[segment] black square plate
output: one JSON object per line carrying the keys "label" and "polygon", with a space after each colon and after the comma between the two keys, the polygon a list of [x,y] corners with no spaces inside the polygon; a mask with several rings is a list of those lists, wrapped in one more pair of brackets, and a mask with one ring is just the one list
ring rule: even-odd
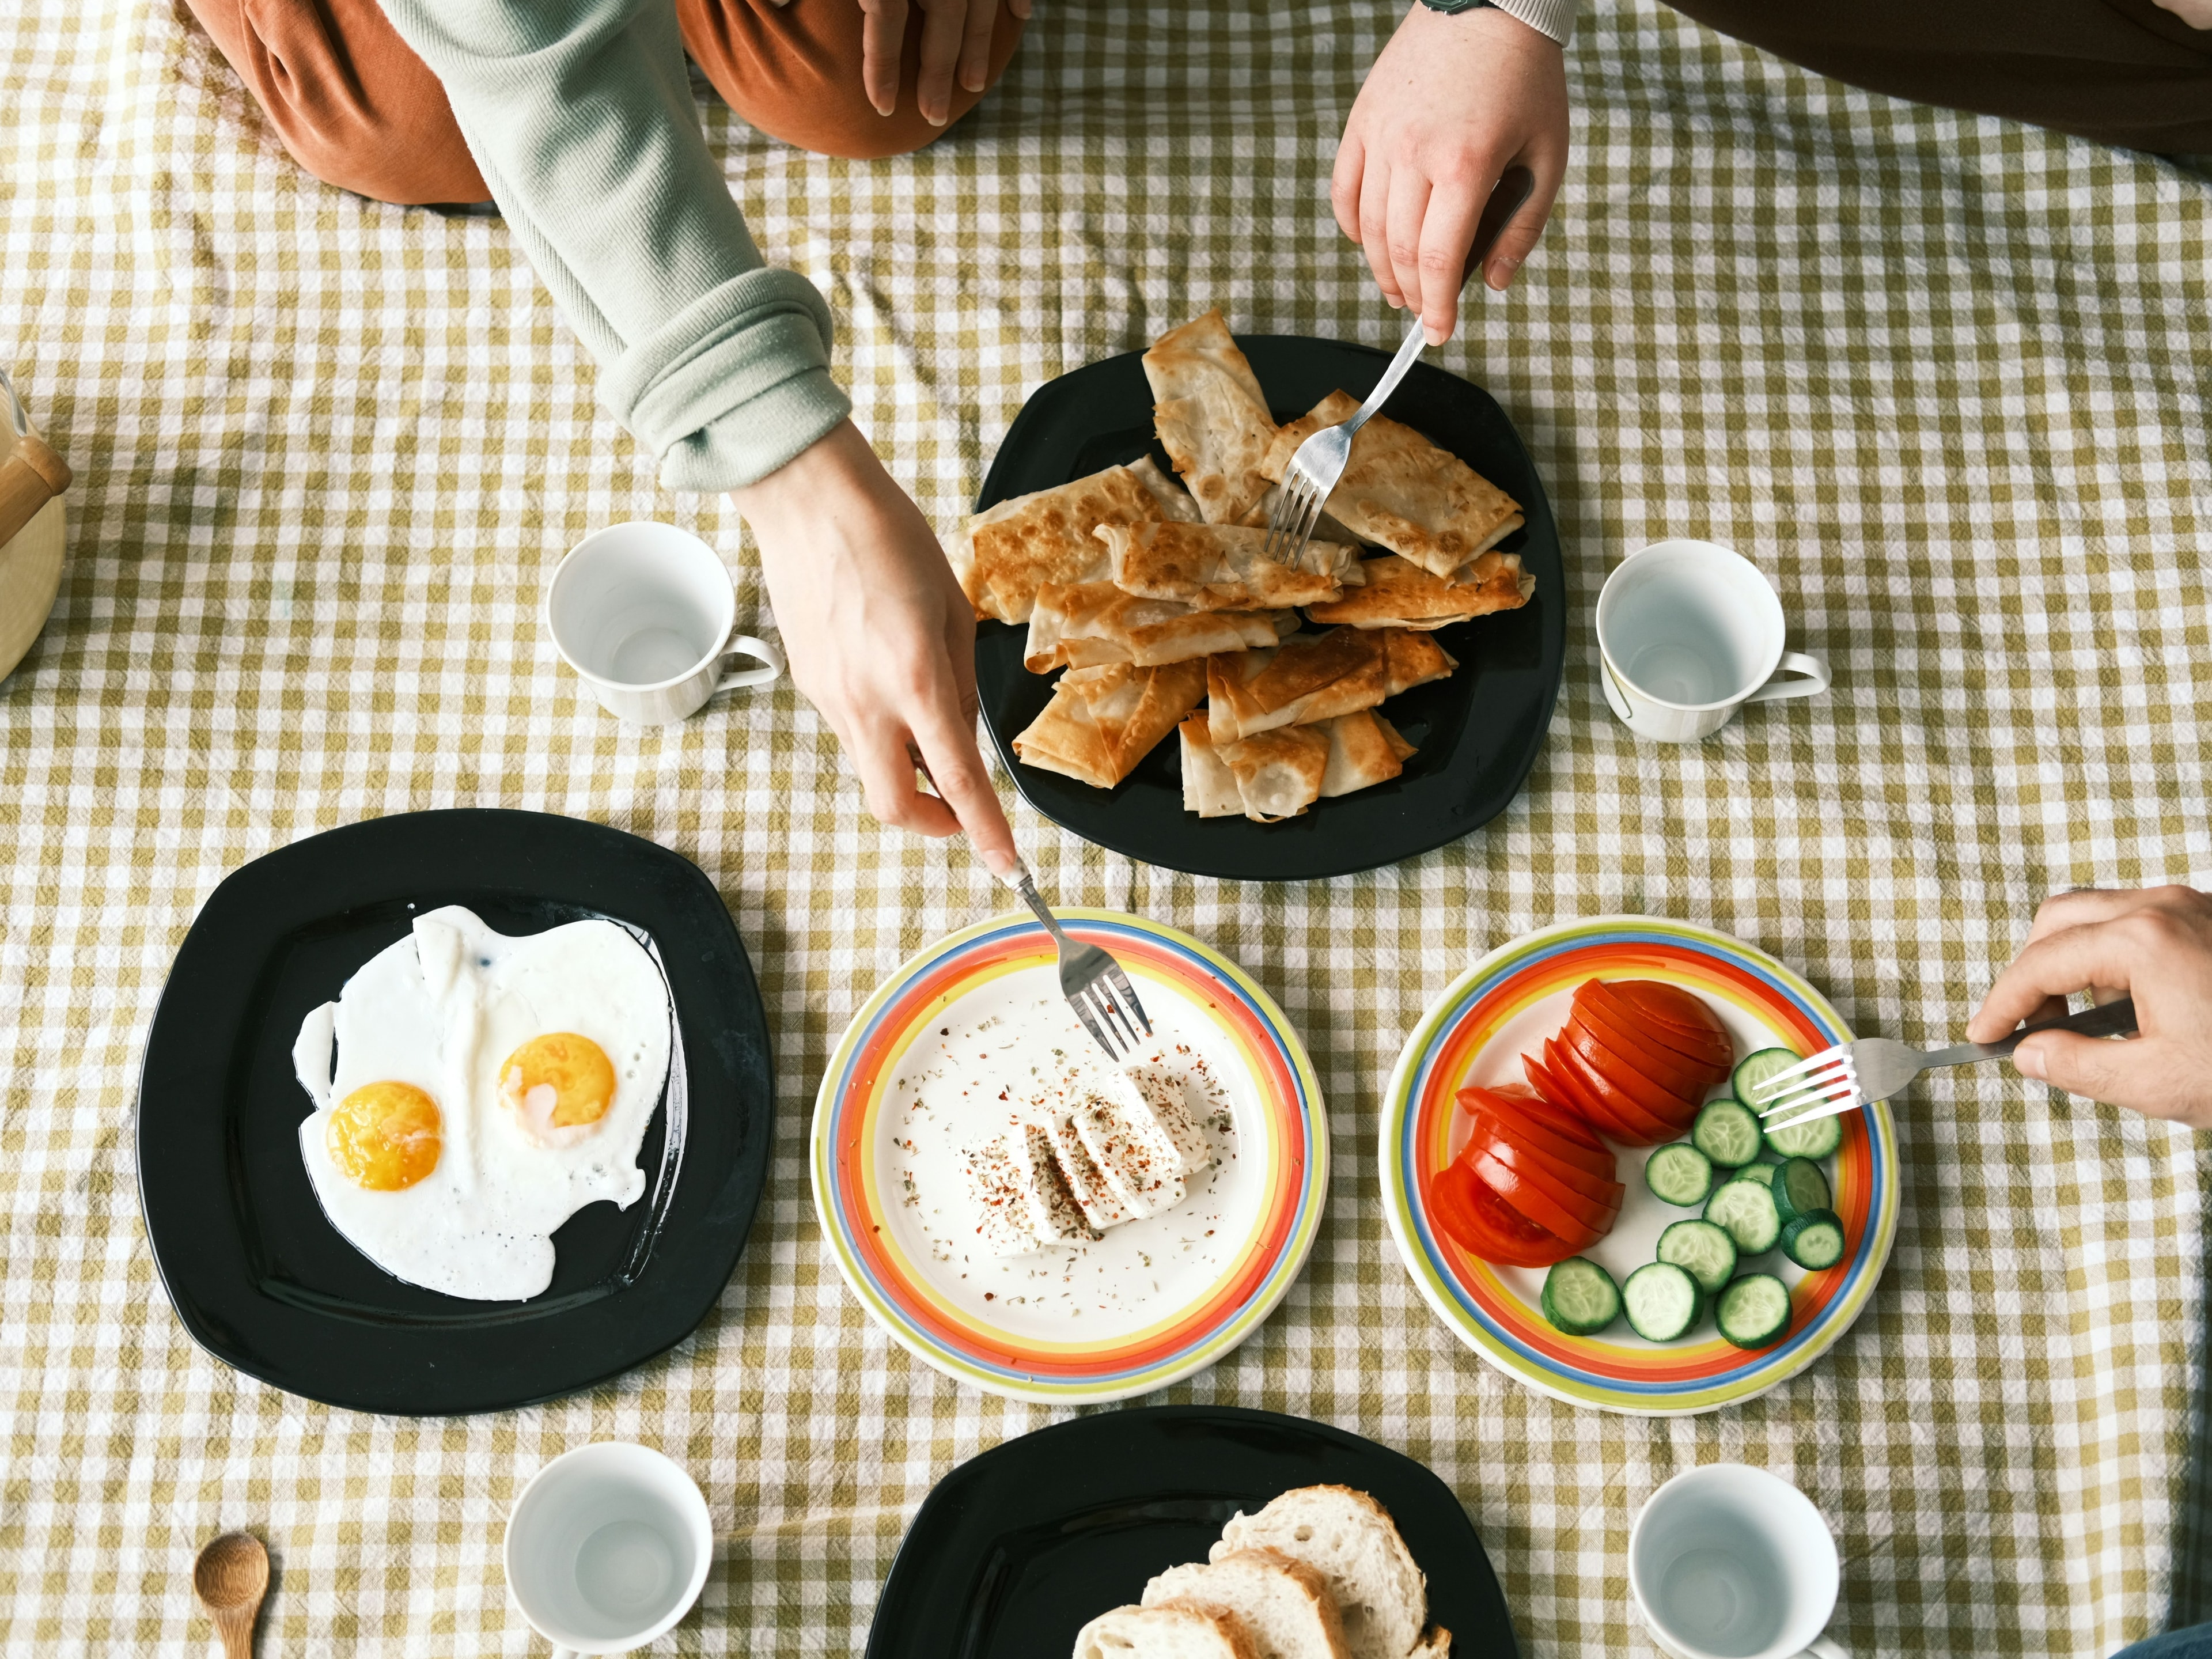
{"label": "black square plate", "polygon": [[[150,1030],[141,1077],[137,1146],[142,1203],[158,1271],[194,1340],[226,1363],[285,1390],[352,1410],[447,1416],[512,1408],[578,1391],[632,1367],[687,1336],[721,1293],[743,1245],[765,1177],[774,1109],[768,1029],[749,963],[726,905],[702,871],[678,854],[606,826],[531,811],[455,809],[377,818],[304,839],[236,870],[210,896],[180,947]],[[671,988],[678,1030],[670,1079],[639,1155],[648,1189],[628,1211],[588,1204],[556,1231],[553,1284],[530,1302],[477,1303],[402,1284],[362,1255],[328,1223],[300,1158],[297,1127],[313,1108],[295,1079],[290,1051],[302,1020],[376,953],[409,933],[415,915],[447,904],[465,905],[501,933],[527,934],[584,918],[605,916],[647,936]]]}
{"label": "black square plate", "polygon": [[[1562,672],[1566,598],[1558,532],[1541,482],[1510,420],[1486,392],[1432,365],[1416,362],[1390,400],[1386,412],[1463,460],[1521,503],[1526,524],[1500,545],[1519,554],[1537,587],[1526,606],[1444,628],[1435,637],[1461,664],[1455,675],[1394,697],[1383,712],[1418,750],[1398,780],[1315,805],[1299,817],[1272,825],[1235,817],[1201,820],[1182,809],[1179,743],[1165,739],[1112,792],[1021,763],[1010,744],[1048,702],[1054,678],[1030,674],[1022,665],[1026,629],[990,621],[977,625],[978,691],[986,723],[1022,796],[1048,818],[1093,842],[1152,864],[1206,876],[1261,880],[1309,880],[1379,867],[1428,851],[1481,827],[1517,794],[1545,738]],[[1005,437],[977,502],[977,510],[1152,453],[1164,471],[1170,465],[1153,433],[1152,394],[1137,352],[1091,364],[1044,385],[1027,401]],[[1238,337],[1279,422],[1300,416],[1334,389],[1364,398],[1387,366],[1389,355],[1364,346],[1293,336]]]}
{"label": "black square plate", "polygon": [[1291,1487],[1334,1482],[1368,1492],[1389,1509],[1428,1583],[1430,1619],[1452,1631],[1455,1654],[1514,1659],[1518,1649],[1504,1599],[1480,1541],[1457,1498],[1434,1473],[1401,1454],[1326,1424],[1267,1412],[1231,1407],[1171,1406],[1085,1415],[1007,1442],[951,1470],[919,1510],[886,1580],[872,1626],[866,1659],[1036,1659],[1069,1653],[1082,1626],[1102,1612],[1139,1601],[1148,1578],[1177,1563],[1201,1561],[1236,1511],[1252,1512]]}

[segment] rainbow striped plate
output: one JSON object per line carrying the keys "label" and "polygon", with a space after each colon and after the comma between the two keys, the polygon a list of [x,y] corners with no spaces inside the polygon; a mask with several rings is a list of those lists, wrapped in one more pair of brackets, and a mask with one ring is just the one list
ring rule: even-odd
{"label": "rainbow striped plate", "polygon": [[1167,1212],[1109,1230],[1097,1243],[1000,1261],[977,1249],[958,1155],[1006,1129],[1008,1090],[1018,1092],[1030,1069],[1103,1063],[1059,993],[1054,945],[1030,918],[1002,917],[955,933],[908,961],[857,1013],[833,1053],[817,1097],[811,1156],[815,1205],[842,1274],[862,1305],[901,1345],[947,1375],[997,1394],[1052,1403],[1102,1403],[1154,1390],[1216,1360],[1245,1340],[1276,1305],[1304,1264],[1327,1200],[1328,1130],[1316,1079],[1301,1043],[1274,1003],[1236,966],[1191,938],[1133,916],[1094,910],[1060,911],[1070,933],[1109,950],[1134,981],[1164,1058],[1194,1079],[1212,1114],[1213,1167],[1192,1177],[1189,1198]]}
{"label": "rainbow striped plate", "polygon": [[[1863,1308],[1891,1251],[1898,1212],[1897,1136],[1886,1104],[1844,1115],[1842,1147],[1826,1164],[1846,1236],[1846,1255],[1834,1268],[1807,1273],[1775,1252],[1755,1263],[1792,1284],[1793,1319],[1785,1340],[1770,1349],[1746,1352],[1723,1342],[1708,1320],[1686,1339],[1662,1346],[1636,1336],[1623,1321],[1597,1337],[1570,1337],[1550,1326],[1538,1309],[1544,1270],[1497,1267],[1474,1256],[1431,1224],[1423,1202],[1430,1177],[1455,1154],[1468,1129],[1454,1098],[1461,1086],[1523,1081],[1519,1056],[1561,1029],[1575,988],[1589,977],[1662,979],[1699,994],[1731,1030],[1739,1054],[1774,1045],[1809,1054],[1852,1036],[1821,994],[1771,957],[1725,934],[1662,918],[1610,915],[1562,924],[1520,939],[1483,958],[1431,1007],[1404,1047],[1384,1102],[1380,1152],[1387,1217],[1414,1284],[1442,1319],[1482,1358],[1516,1378],[1570,1404],[1649,1416],[1694,1413],[1747,1401],[1806,1369],[1844,1333]],[[1695,1212],[1663,1204],[1643,1183],[1644,1149],[1616,1149],[1627,1195],[1613,1230],[1587,1253],[1620,1280],[1653,1256],[1659,1231]]]}

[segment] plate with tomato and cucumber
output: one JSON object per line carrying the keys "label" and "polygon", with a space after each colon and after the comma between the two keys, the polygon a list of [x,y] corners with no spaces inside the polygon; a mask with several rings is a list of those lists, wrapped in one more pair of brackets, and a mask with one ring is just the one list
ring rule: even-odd
{"label": "plate with tomato and cucumber", "polygon": [[1477,963],[1429,1009],[1403,1048],[1384,1102],[1381,1154],[1387,1217],[1414,1284],[1446,1324],[1483,1358],[1540,1390],[1574,1404],[1638,1414],[1689,1414],[1749,1400],[1804,1370],[1839,1339],[1865,1306],[1892,1249],[1899,1199],[1896,1131],[1882,1103],[1795,1127],[1762,1121],[1748,1104],[1760,1079],[1852,1036],[1821,994],[1772,957],[1725,933],[1659,917],[1607,916],[1561,924],[1514,941]]}

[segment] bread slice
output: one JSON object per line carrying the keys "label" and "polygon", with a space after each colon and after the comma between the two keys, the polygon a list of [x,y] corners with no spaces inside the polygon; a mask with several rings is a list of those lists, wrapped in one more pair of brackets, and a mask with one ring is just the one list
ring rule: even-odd
{"label": "bread slice", "polygon": [[1244,1626],[1233,1614],[1212,1608],[1129,1606],[1115,1608],[1092,1620],[1078,1635],[1073,1659],[1261,1659],[1260,1652]]}
{"label": "bread slice", "polygon": [[1194,1605],[1231,1612],[1243,1622],[1263,1659],[1348,1659],[1338,1606],[1325,1578],[1313,1568],[1273,1550],[1231,1551],[1211,1564],[1189,1564],[1171,1568],[1149,1582],[1142,1597],[1145,1607]]}
{"label": "bread slice", "polygon": [[[1387,1510],[1370,1495],[1331,1484],[1285,1492],[1253,1516],[1239,1513],[1229,1521],[1210,1558],[1218,1563],[1239,1552],[1271,1548],[1315,1570],[1324,1577],[1336,1599],[1350,1659],[1406,1659],[1426,1641],[1425,1581]],[[1449,1633],[1442,1632],[1443,1648],[1424,1648],[1422,1656],[1449,1650]]]}

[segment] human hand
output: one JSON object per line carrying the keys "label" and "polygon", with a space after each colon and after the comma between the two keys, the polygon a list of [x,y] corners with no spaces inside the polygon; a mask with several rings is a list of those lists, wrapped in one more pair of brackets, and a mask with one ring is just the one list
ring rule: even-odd
{"label": "human hand", "polygon": [[2101,1004],[2124,991],[2134,1000],[2140,1035],[2124,1042],[2055,1032],[2027,1039],[2015,1050],[2012,1061],[2021,1073],[2069,1092],[2201,1127],[2212,1127],[2212,896],[2177,885],[2137,891],[2084,890],[2057,895],[2040,906],[2021,956],[2001,974],[1966,1030],[1971,1041],[1998,1041],[2023,1023],[2062,1017],[2069,993],[2089,988]]}
{"label": "human hand", "polygon": [[1361,244],[1385,299],[1420,316],[1431,346],[1441,344],[1453,331],[1469,252],[1483,209],[1504,170],[1518,161],[1534,175],[1532,191],[1488,255],[1484,279],[1493,290],[1504,291],[1540,236],[1564,174],[1568,150],[1568,107],[1562,48],[1550,38],[1495,8],[1446,15],[1416,3],[1376,61],[1348,118],[1333,173],[1331,198],[1338,223],[1347,238]]}
{"label": "human hand", "polygon": [[[976,693],[973,665],[974,615],[930,526],[848,420],[768,477],[730,495],[760,544],[762,568],[794,682],[831,725],[862,782],[871,813],[882,823],[933,837],[964,832],[994,873],[1010,872],[1016,860],[1012,835],[975,742]],[[937,795],[917,787],[916,766],[926,771]]]}
{"label": "human hand", "polygon": [[947,123],[956,64],[961,86],[969,91],[981,93],[987,85],[992,38],[1001,3],[1018,18],[1026,20],[1031,15],[1032,0],[859,0],[864,15],[862,77],[865,93],[878,112],[887,117],[896,110],[910,6],[918,6],[924,15],[916,92],[919,112],[933,125]]}

